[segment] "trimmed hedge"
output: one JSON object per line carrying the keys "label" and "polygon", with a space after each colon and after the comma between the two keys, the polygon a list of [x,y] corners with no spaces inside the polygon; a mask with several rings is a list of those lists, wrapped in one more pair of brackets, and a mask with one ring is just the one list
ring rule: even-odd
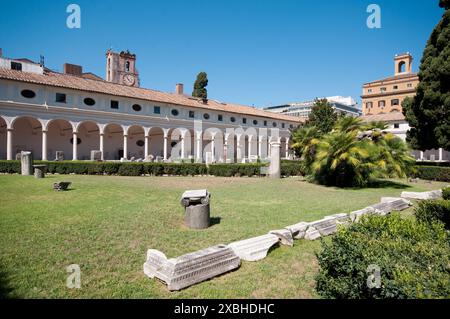
{"label": "trimmed hedge", "polygon": [[[43,161],[35,161],[36,164],[47,164],[47,173],[56,174],[79,174],[102,175],[140,176],[146,174],[157,176],[166,175],[186,176],[205,175],[223,176],[227,177],[236,176],[259,176],[264,175],[264,168],[266,165],[261,163],[247,164],[218,164],[210,165],[208,169],[205,164],[191,163],[134,163],[106,162],[70,161],[61,161],[57,162]],[[283,162],[281,165],[281,174],[285,176],[290,176],[301,175],[300,162]],[[0,173],[20,173],[20,161],[4,161],[3,159],[0,163]]]}
{"label": "trimmed hedge", "polygon": [[450,186],[448,187],[446,187],[442,189],[442,195],[443,199],[448,200],[450,200]]}
{"label": "trimmed hedge", "polygon": [[416,166],[433,166],[446,167],[450,167],[450,162],[430,162],[416,161]]}
{"label": "trimmed hedge", "polygon": [[450,167],[436,166],[415,166],[415,171],[416,172],[412,173],[412,177],[415,177],[426,180],[433,180],[446,182],[450,182]]}
{"label": "trimmed hedge", "polygon": [[442,222],[447,230],[450,230],[450,200],[427,200],[419,202],[419,206],[416,208],[414,213],[416,218],[419,222],[422,222],[430,224],[436,221]]}
{"label": "trimmed hedge", "polygon": [[[450,294],[450,280],[448,262],[450,258],[449,235],[441,223],[434,222],[430,224],[421,223],[411,219],[404,219],[398,213],[386,216],[374,216],[364,217],[361,223],[352,224],[347,228],[341,228],[336,235],[332,237],[330,244],[326,241],[322,242],[323,251],[317,255],[320,268],[319,273],[316,278],[316,289],[320,296],[326,298],[349,299],[396,299],[419,298],[448,298]],[[375,268],[380,270],[379,278],[376,274]]]}

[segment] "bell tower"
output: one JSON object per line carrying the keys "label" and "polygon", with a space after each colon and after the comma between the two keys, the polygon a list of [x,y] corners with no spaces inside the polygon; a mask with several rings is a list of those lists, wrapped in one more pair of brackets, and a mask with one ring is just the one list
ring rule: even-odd
{"label": "bell tower", "polygon": [[131,53],[127,50],[119,53],[113,52],[111,49],[106,52],[106,81],[119,84],[130,86],[139,87],[140,84],[138,72],[136,68],[136,55]]}
{"label": "bell tower", "polygon": [[411,74],[412,72],[412,63],[413,59],[412,55],[408,52],[407,53],[398,55],[396,55],[394,59],[395,65],[395,75],[407,74]]}

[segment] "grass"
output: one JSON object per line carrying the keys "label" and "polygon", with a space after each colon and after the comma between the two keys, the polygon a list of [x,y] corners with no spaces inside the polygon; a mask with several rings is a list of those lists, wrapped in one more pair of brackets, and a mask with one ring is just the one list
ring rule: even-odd
{"label": "grass", "polygon": [[[397,182],[391,182],[364,189],[340,189],[309,184],[298,178],[275,180],[260,178],[170,177],[65,176],[51,175],[42,180],[16,175],[0,175],[0,295],[4,297],[29,298],[316,298],[314,278],[318,267],[314,253],[320,249],[320,242],[296,241],[294,248],[282,247],[272,250],[267,258],[255,263],[243,262],[238,270],[199,284],[178,292],[169,292],[162,283],[148,278],[143,274],[142,266],[148,248],[159,249],[170,258],[220,243],[226,243],[255,236],[302,221],[313,221],[329,214],[349,212],[378,202],[381,196],[398,196],[403,190],[420,191],[441,188],[445,183],[422,183],[405,185]],[[183,224],[183,211],[178,199],[184,190],[207,188],[212,194],[211,214],[216,223],[207,230],[199,231],[189,230]],[[66,266],[77,263],[81,268],[81,289],[67,289],[66,284]],[[62,180],[73,181],[72,190],[65,192],[53,192],[51,183]]]}

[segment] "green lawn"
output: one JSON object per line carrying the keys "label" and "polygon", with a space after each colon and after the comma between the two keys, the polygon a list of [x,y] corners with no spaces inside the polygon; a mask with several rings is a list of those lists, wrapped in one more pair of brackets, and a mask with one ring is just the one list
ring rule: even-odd
{"label": "green lawn", "polygon": [[[347,189],[328,188],[307,183],[298,178],[275,180],[260,178],[170,177],[51,176],[42,180],[14,175],[0,175],[0,291],[3,296],[26,298],[310,298],[317,297],[314,288],[314,277],[317,271],[315,252],[320,249],[320,242],[296,241],[293,248],[283,247],[272,250],[267,258],[255,263],[243,262],[238,270],[178,292],[169,292],[163,284],[144,275],[142,268],[148,247],[160,250],[170,258],[220,243],[226,243],[267,233],[271,229],[281,228],[294,223],[319,219],[326,215],[351,211],[378,202],[381,196],[398,196],[402,190],[421,191],[440,188],[444,183],[423,183],[407,185],[389,184],[379,188]],[[215,224],[206,231],[191,231],[182,225],[183,211],[178,199],[184,190],[206,188],[212,193],[212,214]],[[71,264],[80,264],[82,289],[66,289],[66,267]],[[61,180],[73,181],[72,190],[58,193],[52,190],[52,183]]]}

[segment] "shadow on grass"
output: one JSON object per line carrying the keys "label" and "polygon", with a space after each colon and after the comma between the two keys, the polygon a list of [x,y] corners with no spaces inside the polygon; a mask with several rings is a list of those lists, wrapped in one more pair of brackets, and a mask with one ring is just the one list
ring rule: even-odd
{"label": "shadow on grass", "polygon": [[13,290],[14,290],[10,285],[7,279],[8,277],[7,273],[1,270],[0,271],[0,300],[3,299],[11,299],[18,298],[13,294]]}
{"label": "shadow on grass", "polygon": [[369,184],[364,188],[385,188],[404,189],[411,188],[412,186],[402,183],[394,181],[388,180],[376,180],[369,182]]}
{"label": "shadow on grass", "polygon": [[220,224],[222,218],[220,217],[211,217],[210,220],[210,226],[212,226]]}

